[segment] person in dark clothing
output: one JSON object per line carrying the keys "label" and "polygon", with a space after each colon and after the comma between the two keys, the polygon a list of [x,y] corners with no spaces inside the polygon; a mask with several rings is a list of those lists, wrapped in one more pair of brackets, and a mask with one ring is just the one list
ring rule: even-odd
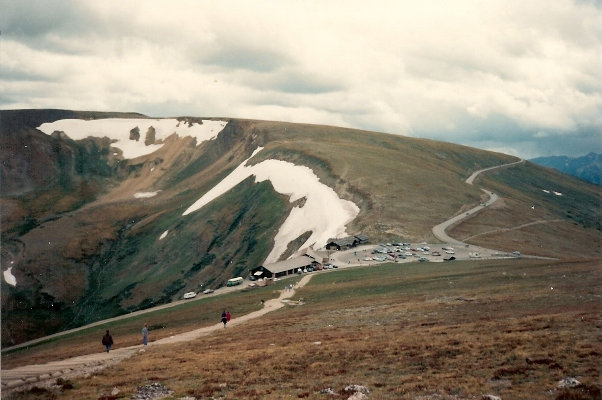
{"label": "person in dark clothing", "polygon": [[143,345],[146,346],[147,346],[148,342],[148,328],[146,323],[145,323],[142,329],[142,337]]}
{"label": "person in dark clothing", "polygon": [[227,319],[227,315],[225,310],[224,310],[221,316],[221,322],[223,323],[224,327],[225,328],[228,321]]}
{"label": "person in dark clothing", "polygon": [[102,339],[102,343],[106,348],[107,353],[110,351],[111,347],[113,344],[113,340],[111,335],[110,334],[109,330],[107,330],[105,335],[104,335]]}

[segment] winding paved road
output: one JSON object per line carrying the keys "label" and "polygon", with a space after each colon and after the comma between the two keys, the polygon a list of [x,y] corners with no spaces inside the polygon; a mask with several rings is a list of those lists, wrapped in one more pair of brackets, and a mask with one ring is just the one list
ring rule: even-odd
{"label": "winding paved road", "polygon": [[[496,202],[499,198],[497,194],[487,190],[481,189],[484,192],[490,197],[486,202],[479,205],[440,224],[439,224],[432,228],[432,231],[435,237],[443,242],[459,246],[464,246],[467,244],[451,237],[445,232],[447,228],[477,213]],[[472,185],[474,181],[481,173],[495,169],[513,166],[524,162],[524,158],[515,162],[482,169],[475,172],[466,179],[465,183]]]}

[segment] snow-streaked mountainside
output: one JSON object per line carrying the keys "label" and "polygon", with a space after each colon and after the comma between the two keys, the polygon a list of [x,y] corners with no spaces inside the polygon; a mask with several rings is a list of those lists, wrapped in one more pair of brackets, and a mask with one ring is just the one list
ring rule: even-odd
{"label": "snow-streaked mountainside", "polygon": [[130,159],[153,153],[164,145],[162,141],[173,134],[181,136],[190,136],[195,138],[198,145],[204,141],[214,139],[225,126],[226,122],[222,121],[204,120],[200,123],[189,123],[175,119],[138,119],[108,118],[95,120],[64,119],[42,124],[38,127],[39,130],[49,135],[56,131],[62,131],[70,138],[76,140],[92,137],[107,137],[113,140],[112,147],[120,149],[125,159]]}
{"label": "snow-streaked mountainside", "polygon": [[267,264],[278,261],[287,248],[288,243],[306,232],[311,231],[311,235],[300,248],[312,247],[316,249],[325,246],[328,239],[347,236],[345,226],[355,218],[360,210],[353,202],[340,199],[334,190],[320,182],[318,178],[310,168],[278,160],[266,160],[251,166],[246,165],[249,160],[263,149],[258,147],[250,157],[241,164],[229,175],[186,210],[183,215],[189,214],[199,209],[214,199],[231,189],[251,175],[255,176],[256,182],[269,180],[277,192],[289,196],[292,203],[305,198],[303,206],[295,206],[277,233],[274,247],[264,262]]}
{"label": "snow-streaked mountainside", "polygon": [[599,185],[602,183],[601,177],[602,175],[602,154],[598,154],[592,152],[584,156],[578,157],[558,156],[540,157],[529,160],[540,165],[556,169],[562,172],[579,178],[591,183]]}
{"label": "snow-streaked mountainside", "polygon": [[[276,236],[274,246],[264,263],[276,262],[285,251],[289,242],[308,231],[313,232],[302,247],[323,247],[328,239],[346,236],[345,226],[359,213],[359,208],[352,202],[340,199],[333,189],[321,183],[313,171],[309,168],[278,160],[267,160],[249,167],[245,166],[247,159],[222,181],[186,210],[183,215],[191,213],[231,189],[251,175],[255,176],[257,183],[268,179],[278,193],[290,196],[290,203],[305,198],[305,205],[294,207]],[[151,154],[161,148],[162,144],[153,144],[165,139],[172,134],[195,137],[198,144],[216,137],[226,124],[222,121],[203,120],[202,124],[192,123],[188,124],[174,119],[114,119],[84,120],[66,119],[40,125],[38,129],[47,134],[57,131],[63,132],[72,139],[82,139],[88,137],[108,137],[112,139],[112,146],[121,150],[124,158],[129,159]],[[134,193],[135,198],[153,198],[159,191]],[[140,133],[154,131],[152,144],[146,143]],[[132,136],[132,130],[137,130],[138,135]],[[258,148],[251,157],[262,149]]]}
{"label": "snow-streaked mountainside", "polygon": [[487,200],[483,187],[499,195],[499,201],[446,232],[452,237],[467,238],[472,245],[550,257],[601,257],[602,250],[590,244],[600,242],[600,188],[528,162],[480,174],[472,186],[465,181],[476,171],[518,161],[515,157],[453,144],[389,134],[325,126],[252,120],[185,117],[158,119],[139,114],[56,110],[0,110],[1,253],[2,339],[3,346],[179,299],[187,292],[222,287],[231,277],[246,276],[256,267],[301,254],[309,247],[319,251],[330,238],[363,234],[371,243],[434,241],[432,227]]}

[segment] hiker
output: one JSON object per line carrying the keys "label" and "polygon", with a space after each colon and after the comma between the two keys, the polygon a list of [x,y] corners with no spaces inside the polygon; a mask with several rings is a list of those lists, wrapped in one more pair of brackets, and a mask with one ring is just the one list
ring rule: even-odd
{"label": "hiker", "polygon": [[227,310],[226,316],[227,322],[230,322],[231,318],[231,313],[228,311]]}
{"label": "hiker", "polygon": [[107,354],[110,350],[112,345],[113,345],[113,341],[112,337],[109,332],[109,330],[106,330],[106,334],[104,335],[102,339],[102,343],[106,348],[106,349]]}
{"label": "hiker", "polygon": [[227,319],[227,315],[225,309],[222,313],[221,318],[221,322],[223,323],[224,327],[225,329],[226,327],[226,325],[228,321]]}
{"label": "hiker", "polygon": [[148,328],[146,323],[145,323],[143,328],[142,329],[142,337],[143,345],[146,346],[147,346],[148,342]]}

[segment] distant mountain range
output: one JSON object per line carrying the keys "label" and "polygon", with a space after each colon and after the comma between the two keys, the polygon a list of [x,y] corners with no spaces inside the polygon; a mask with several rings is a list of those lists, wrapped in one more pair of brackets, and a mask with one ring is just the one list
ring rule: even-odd
{"label": "distant mountain range", "polygon": [[540,157],[529,160],[540,165],[553,168],[562,172],[579,178],[588,182],[601,185],[602,154],[598,154],[593,152],[581,157],[573,158],[566,156],[560,156]]}

